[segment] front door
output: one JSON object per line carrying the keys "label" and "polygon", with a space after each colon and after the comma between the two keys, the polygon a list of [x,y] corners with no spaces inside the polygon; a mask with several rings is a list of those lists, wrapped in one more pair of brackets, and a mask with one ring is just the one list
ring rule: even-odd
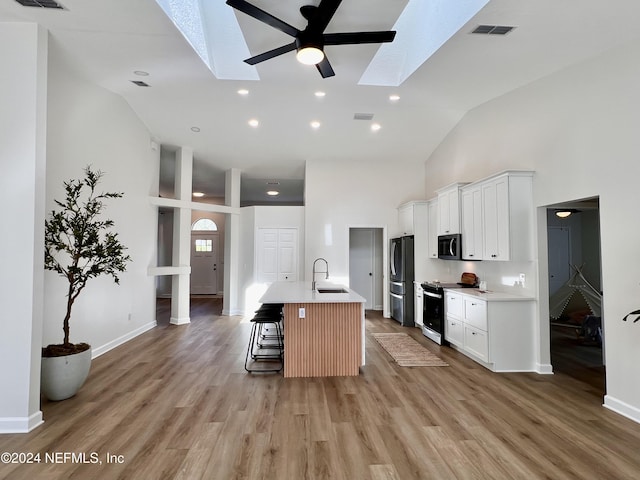
{"label": "front door", "polygon": [[192,233],[191,250],[191,294],[218,294],[217,275],[219,241],[218,233]]}

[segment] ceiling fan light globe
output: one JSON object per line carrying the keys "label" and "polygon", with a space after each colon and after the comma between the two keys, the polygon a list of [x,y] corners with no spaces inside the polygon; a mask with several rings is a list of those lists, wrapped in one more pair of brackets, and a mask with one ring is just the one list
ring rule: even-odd
{"label": "ceiling fan light globe", "polygon": [[322,50],[316,47],[311,46],[300,48],[297,52],[296,57],[299,62],[306,65],[315,65],[321,62],[324,58],[324,54]]}

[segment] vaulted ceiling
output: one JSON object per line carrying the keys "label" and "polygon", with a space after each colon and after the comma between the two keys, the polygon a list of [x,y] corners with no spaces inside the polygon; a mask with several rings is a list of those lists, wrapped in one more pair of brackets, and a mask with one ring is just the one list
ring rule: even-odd
{"label": "vaulted ceiling", "polygon": [[[48,9],[22,6],[15,0],[4,0],[0,5],[0,21],[37,21],[51,32],[51,48],[56,49],[81,75],[124,98],[144,122],[157,142],[170,148],[186,144],[194,149],[196,176],[207,180],[193,187],[213,194],[221,188],[220,173],[232,167],[241,169],[246,180],[275,179],[301,181],[306,160],[339,159],[362,162],[372,169],[379,162],[413,163],[425,160],[467,111],[491,99],[639,36],[640,3],[632,0],[491,0],[406,79],[395,87],[358,84],[379,48],[377,44],[330,46],[324,48],[337,75],[323,80],[314,67],[300,65],[291,52],[255,66],[260,80],[218,79],[154,0],[58,0],[65,9]],[[407,4],[429,0],[343,0],[326,31],[335,32],[393,29]],[[251,56],[290,42],[284,34],[244,14],[233,11]],[[320,0],[249,0],[254,4],[300,29],[306,24],[298,9],[303,4],[318,4]],[[505,25],[517,27],[507,35],[471,34],[478,25]],[[430,30],[419,23],[410,37],[421,43]],[[224,0],[188,0],[197,8],[206,8],[209,3],[224,4]],[[355,120],[354,114],[373,114],[373,120]],[[249,119],[259,119],[259,127],[248,126]],[[145,81],[150,87],[138,87],[132,81]],[[434,27],[433,18],[424,19],[424,25]],[[397,58],[388,60],[390,70],[398,62]],[[372,122],[381,125],[379,131],[371,131]],[[314,129],[309,124],[318,121],[321,127]],[[316,91],[324,91],[325,97],[314,96]],[[398,95],[400,100],[390,101],[390,95]],[[240,88],[250,92],[239,96]],[[460,5],[473,1],[459,0]]]}

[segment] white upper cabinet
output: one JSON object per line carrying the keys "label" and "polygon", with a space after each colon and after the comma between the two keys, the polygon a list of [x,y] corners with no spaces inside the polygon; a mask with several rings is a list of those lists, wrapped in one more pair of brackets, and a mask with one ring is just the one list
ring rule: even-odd
{"label": "white upper cabinet", "polygon": [[398,213],[399,231],[401,235],[417,235],[426,238],[426,234],[428,226],[427,209],[427,201],[413,201],[404,204],[398,207]]}
{"label": "white upper cabinet", "polygon": [[506,172],[481,183],[482,193],[483,259],[503,261],[512,260],[531,260],[533,256],[533,225],[534,219],[532,185],[532,172]]}
{"label": "white upper cabinet", "polygon": [[462,259],[469,260],[479,260],[483,259],[483,229],[482,206],[482,190],[479,185],[474,185],[463,188],[461,192],[461,200],[462,206],[461,210],[462,218]]}
{"label": "white upper cabinet", "polygon": [[458,234],[461,233],[460,216],[460,187],[466,184],[462,183],[455,183],[437,191],[438,197],[438,235]]}
{"label": "white upper cabinet", "polygon": [[427,256],[428,244],[428,230],[429,226],[428,219],[428,206],[426,201],[414,201],[401,205],[398,209],[399,230],[401,235],[414,235],[414,266],[416,278],[423,278],[426,273],[424,270],[426,267],[424,260]]}
{"label": "white upper cabinet", "polygon": [[428,202],[428,258],[433,259],[438,259],[438,244],[437,240],[438,234],[438,199],[434,198]]}
{"label": "white upper cabinet", "polygon": [[531,260],[533,256],[533,218],[532,171],[506,171],[466,186],[461,189],[462,258],[466,260],[493,260],[498,261],[521,260]]}

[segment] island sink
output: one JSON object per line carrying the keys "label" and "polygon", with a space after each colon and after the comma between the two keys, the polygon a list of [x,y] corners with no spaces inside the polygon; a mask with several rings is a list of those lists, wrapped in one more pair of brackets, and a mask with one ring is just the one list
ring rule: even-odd
{"label": "island sink", "polygon": [[337,287],[321,287],[317,288],[317,293],[349,293],[349,291],[343,288]]}

